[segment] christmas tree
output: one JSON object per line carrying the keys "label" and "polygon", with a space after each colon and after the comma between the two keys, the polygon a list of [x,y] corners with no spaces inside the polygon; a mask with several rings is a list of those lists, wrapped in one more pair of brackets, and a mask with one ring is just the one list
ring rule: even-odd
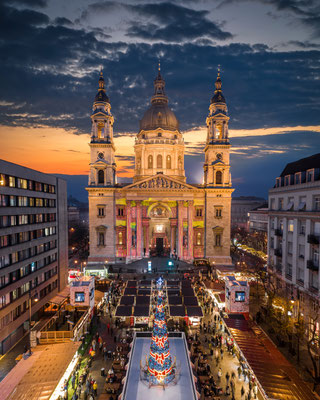
{"label": "christmas tree", "polygon": [[170,354],[168,336],[164,310],[164,294],[162,290],[163,281],[161,278],[157,281],[158,291],[158,296],[152,337],[148,365],[148,372],[150,376],[150,382],[153,384],[167,384],[174,378],[172,359]]}

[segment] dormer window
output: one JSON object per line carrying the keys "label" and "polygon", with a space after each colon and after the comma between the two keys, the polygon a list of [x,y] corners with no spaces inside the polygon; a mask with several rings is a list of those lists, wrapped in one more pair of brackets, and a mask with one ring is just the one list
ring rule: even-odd
{"label": "dormer window", "polygon": [[290,184],[290,175],[287,175],[285,178],[285,186],[289,186]]}
{"label": "dormer window", "polygon": [[280,187],[281,185],[281,178],[279,177],[277,178],[276,179],[276,187]]}
{"label": "dormer window", "polygon": [[310,169],[312,170],[308,170],[307,173],[307,182],[312,182],[314,179],[314,169]]}
{"label": "dormer window", "polygon": [[295,174],[294,180],[295,184],[300,184],[301,182],[301,173],[299,172]]}

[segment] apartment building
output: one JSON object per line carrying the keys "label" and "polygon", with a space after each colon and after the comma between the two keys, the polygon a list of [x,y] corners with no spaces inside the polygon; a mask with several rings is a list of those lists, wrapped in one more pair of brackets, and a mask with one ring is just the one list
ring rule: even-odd
{"label": "apartment building", "polygon": [[67,284],[67,266],[68,260],[67,245],[68,241],[67,228],[67,193],[65,181],[52,175],[46,174],[2,160],[0,160],[0,354],[4,354],[28,331],[30,308],[32,316],[38,312],[57,292],[62,290]]}
{"label": "apartment building", "polygon": [[276,178],[275,187],[269,191],[269,221],[268,238],[269,272],[276,281],[276,288],[285,289],[288,296],[299,305],[299,312],[308,323],[319,308],[319,299],[320,277],[319,271],[320,231],[320,153],[309,157],[287,164],[280,176]]}

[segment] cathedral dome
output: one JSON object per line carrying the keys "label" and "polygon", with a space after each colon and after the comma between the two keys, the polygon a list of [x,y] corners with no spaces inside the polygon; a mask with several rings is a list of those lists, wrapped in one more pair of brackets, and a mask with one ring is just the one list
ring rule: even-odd
{"label": "cathedral dome", "polygon": [[143,117],[140,122],[140,130],[152,130],[160,127],[167,130],[179,130],[179,122],[172,110],[168,106],[167,104],[163,104],[152,104],[150,108],[146,111]]}
{"label": "cathedral dome", "polygon": [[140,121],[140,130],[151,130],[159,128],[172,131],[179,130],[179,122],[175,115],[168,105],[168,99],[164,91],[165,82],[160,73],[160,65],[159,68],[158,74],[154,82],[154,94],[151,99],[151,104],[150,108],[146,111],[143,117]]}

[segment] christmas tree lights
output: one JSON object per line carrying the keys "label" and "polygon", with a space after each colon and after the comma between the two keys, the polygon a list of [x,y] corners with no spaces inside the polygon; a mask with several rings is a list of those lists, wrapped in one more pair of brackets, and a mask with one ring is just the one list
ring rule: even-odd
{"label": "christmas tree lights", "polygon": [[155,384],[161,384],[165,385],[172,381],[174,377],[174,373],[172,359],[170,353],[167,329],[165,318],[164,305],[164,294],[162,289],[163,281],[161,278],[157,281],[158,291],[158,296],[155,316],[154,321],[153,331],[148,362],[148,373],[150,377],[150,383]]}

